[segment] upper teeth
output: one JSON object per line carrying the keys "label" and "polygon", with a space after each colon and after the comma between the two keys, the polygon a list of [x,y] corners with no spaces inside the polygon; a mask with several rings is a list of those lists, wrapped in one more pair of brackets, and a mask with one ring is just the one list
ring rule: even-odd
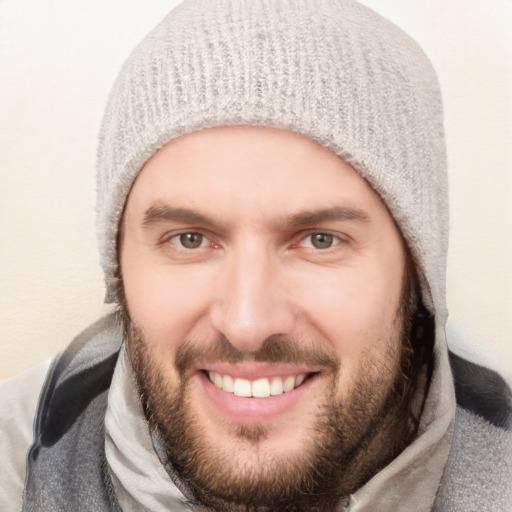
{"label": "upper teeth", "polygon": [[262,378],[252,381],[242,378],[234,378],[228,375],[223,376],[218,373],[212,371],[208,371],[208,377],[215,386],[225,391],[240,397],[251,397],[264,398],[273,395],[278,395],[292,390],[303,382],[306,376],[305,374],[299,374],[295,376],[266,378]]}

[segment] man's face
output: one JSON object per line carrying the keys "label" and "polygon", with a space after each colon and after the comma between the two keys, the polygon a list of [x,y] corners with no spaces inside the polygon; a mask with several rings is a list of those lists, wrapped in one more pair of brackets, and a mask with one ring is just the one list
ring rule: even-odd
{"label": "man's face", "polygon": [[325,487],[340,485],[339,495],[350,492],[390,457],[385,435],[389,425],[402,350],[403,329],[402,298],[405,257],[400,234],[381,199],[350,165],[325,148],[299,135],[265,128],[222,128],[201,131],[176,139],[157,152],[144,167],[130,192],[121,228],[120,257],[129,324],[128,346],[148,416],[160,432],[171,463],[195,494],[225,502],[252,499],[261,505],[263,493],[274,501],[292,494],[295,485],[313,489],[323,477],[330,481]]}

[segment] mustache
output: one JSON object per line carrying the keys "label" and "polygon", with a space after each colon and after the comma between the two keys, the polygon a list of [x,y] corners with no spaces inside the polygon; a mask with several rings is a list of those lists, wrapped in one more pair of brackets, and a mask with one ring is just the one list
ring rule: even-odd
{"label": "mustache", "polygon": [[275,335],[266,338],[257,351],[249,352],[239,350],[223,335],[219,335],[218,339],[207,346],[201,346],[189,340],[182,344],[177,351],[175,361],[176,369],[181,375],[185,375],[192,369],[204,364],[218,362],[226,362],[232,364],[246,362],[259,362],[273,364],[280,363],[299,365],[303,365],[317,369],[323,372],[337,372],[340,366],[337,357],[328,351],[321,348],[304,346],[300,341],[291,339],[287,336]]}

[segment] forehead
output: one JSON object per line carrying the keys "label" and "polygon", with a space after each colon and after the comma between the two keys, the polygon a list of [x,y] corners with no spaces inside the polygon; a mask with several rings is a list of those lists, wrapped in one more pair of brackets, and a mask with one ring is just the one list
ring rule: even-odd
{"label": "forehead", "polygon": [[139,174],[128,198],[128,208],[142,211],[159,204],[184,206],[202,211],[215,211],[216,215],[240,214],[289,215],[304,209],[312,210],[340,206],[357,209],[363,208],[373,215],[389,215],[380,197],[354,169],[330,150],[299,134],[275,129],[258,127],[219,127],[192,133],[175,139],[162,148],[148,161]]}

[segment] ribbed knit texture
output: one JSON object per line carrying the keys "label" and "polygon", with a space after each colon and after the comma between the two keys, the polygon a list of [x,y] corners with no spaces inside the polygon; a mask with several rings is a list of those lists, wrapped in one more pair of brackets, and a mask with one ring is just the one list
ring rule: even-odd
{"label": "ribbed knit texture", "polygon": [[441,100],[436,77],[428,60],[420,48],[398,28],[369,9],[351,0],[189,0],[177,7],[148,35],[127,60],[111,92],[101,130],[97,163],[97,224],[100,250],[107,288],[106,302],[115,301],[118,264],[116,245],[118,226],[129,190],[142,166],[159,148],[178,136],[198,130],[221,125],[243,125],[266,126],[297,132],[317,141],[350,163],[380,194],[394,217],[411,249],[420,269],[424,303],[442,326],[445,320],[445,275],[447,236],[447,183]]}

